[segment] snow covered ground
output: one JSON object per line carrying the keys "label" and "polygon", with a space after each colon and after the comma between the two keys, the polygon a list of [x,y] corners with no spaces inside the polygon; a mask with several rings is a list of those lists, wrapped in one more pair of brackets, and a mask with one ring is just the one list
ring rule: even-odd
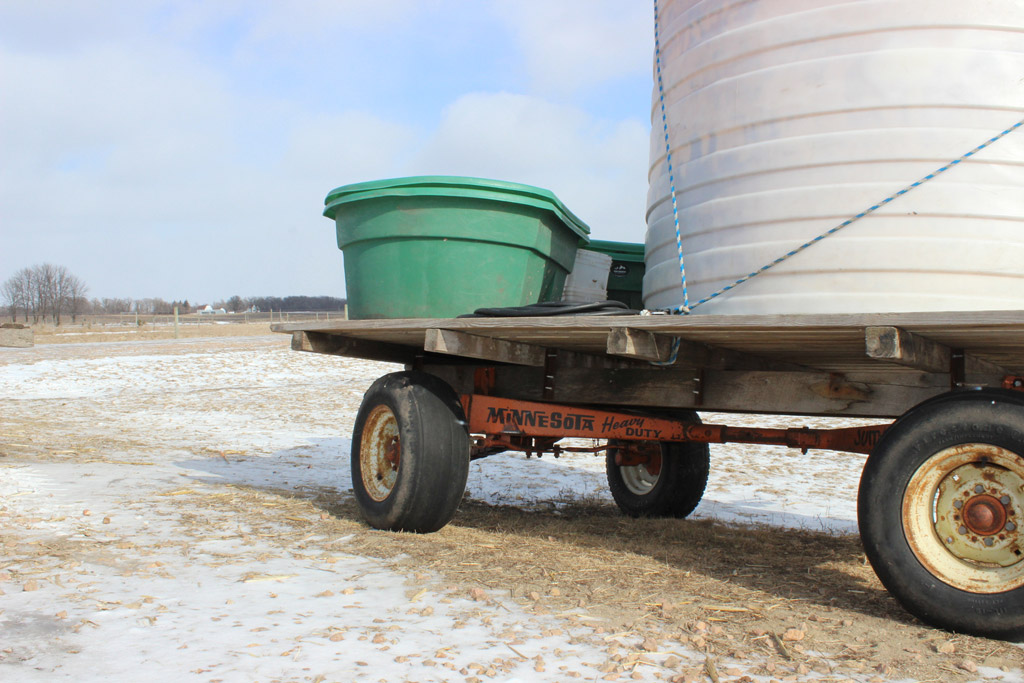
{"label": "snow covered ground", "polygon": [[[395,560],[372,559],[346,550],[348,537],[327,534],[317,525],[327,516],[265,492],[346,497],[350,489],[348,437],[364,388],[394,366],[289,351],[285,336],[49,345],[0,353],[0,681],[396,681],[459,681],[706,680],[705,655],[683,641],[651,647],[605,630],[585,609],[554,615],[493,591],[455,587]],[[800,453],[777,447],[713,447],[711,481],[695,517],[848,533],[856,531],[855,498],[862,457]],[[515,453],[472,463],[467,499],[529,507],[555,507],[576,501],[609,501],[601,457],[574,455],[528,462]],[[722,680],[770,681],[741,662],[718,661]],[[779,680],[890,680],[877,673],[838,678],[780,668]],[[981,667],[977,677],[1022,682],[1020,671]],[[226,514],[227,502],[253,511],[249,517]],[[609,653],[621,645],[624,654],[609,669]],[[706,423],[726,418],[705,413]],[[771,426],[763,417],[750,423]]]}

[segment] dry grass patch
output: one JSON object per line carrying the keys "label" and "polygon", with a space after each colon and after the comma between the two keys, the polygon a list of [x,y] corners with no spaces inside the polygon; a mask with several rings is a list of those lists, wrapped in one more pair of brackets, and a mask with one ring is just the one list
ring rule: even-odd
{"label": "dry grass patch", "polygon": [[428,571],[441,578],[439,589],[485,601],[510,597],[528,610],[591,626],[595,637],[612,643],[642,642],[641,650],[651,651],[683,645],[715,658],[734,658],[757,666],[761,674],[778,677],[816,673],[837,681],[856,675],[956,682],[971,680],[977,666],[1024,668],[1024,655],[1019,648],[991,640],[949,634],[923,626],[901,609],[882,587],[865,561],[858,538],[801,530],[733,526],[710,521],[640,520],[623,518],[611,505],[570,504],[559,512],[537,512],[465,502],[451,524],[433,535],[381,532],[365,527],[351,498],[333,491],[264,491],[237,486],[228,493],[188,496],[187,504],[217,507],[219,521],[226,512],[252,532],[294,548],[320,543],[327,553],[340,551],[387,560],[395,569],[410,574]]}

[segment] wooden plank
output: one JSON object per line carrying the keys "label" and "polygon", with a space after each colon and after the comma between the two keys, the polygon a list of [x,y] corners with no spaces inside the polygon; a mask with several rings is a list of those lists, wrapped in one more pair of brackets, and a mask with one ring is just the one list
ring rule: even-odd
{"label": "wooden plank", "polygon": [[440,329],[427,329],[423,347],[426,351],[519,365],[543,367],[545,363],[545,351],[544,347],[489,337],[480,336],[454,330]]}
{"label": "wooden plank", "polygon": [[[927,372],[946,373],[950,372],[953,352],[951,348],[923,336],[895,326],[873,326],[865,328],[865,348],[868,356],[875,359],[886,360]],[[1010,373],[1001,366],[978,358],[969,353],[964,353],[964,362],[967,375],[1005,376]]]}
{"label": "wooden plank", "polygon": [[[997,364],[1016,374],[1024,374],[1024,311],[963,312],[746,316],[702,315],[681,316],[669,315],[607,317],[504,318],[324,321],[273,325],[278,332],[306,331],[340,335],[349,338],[413,347],[420,352],[426,329],[441,328],[567,351],[606,355],[608,335],[613,329],[626,328],[641,330],[657,336],[679,337],[689,342],[761,359],[762,363],[800,364],[822,370],[841,372],[883,367],[887,373],[900,374],[917,372],[910,367],[888,362],[884,367],[865,353],[865,327],[898,327],[950,348],[964,349],[975,358]],[[691,347],[683,360],[695,366],[698,347]],[[723,370],[739,359],[720,359]]]}
{"label": "wooden plank", "polygon": [[[895,418],[922,401],[949,390],[948,375],[914,373],[894,382],[888,373],[858,373],[843,377],[828,373],[759,371],[706,371],[702,374],[682,369],[572,369],[560,370],[549,400],[559,403],[643,407],[654,409],[691,409],[725,412],[759,412],[775,414]],[[495,374],[494,395],[525,400],[543,400],[543,369],[499,367]],[[466,393],[473,391],[472,369],[432,365],[428,363],[424,369],[445,379],[459,392]]]}
{"label": "wooden plank", "polygon": [[902,379],[897,384],[885,373],[852,373],[846,376],[821,373],[745,372],[712,371],[705,374],[704,403],[706,410],[799,414],[805,415],[896,418],[918,403],[950,390],[948,376],[920,373]]}
{"label": "wooden plank", "polygon": [[644,330],[629,328],[614,328],[608,332],[607,351],[610,354],[656,362],[667,362],[672,356],[673,343],[678,343],[675,365],[702,368],[745,370],[812,371],[816,369],[802,365],[769,359],[754,355],[676,338],[651,333]]}
{"label": "wooden plank", "polygon": [[679,357],[679,362],[686,363],[692,363],[699,367],[726,370],[749,371],[777,371],[806,372],[817,371],[816,367],[769,358],[750,353],[703,344],[690,342],[680,346]]}
{"label": "wooden plank", "polygon": [[[495,381],[491,394],[499,396],[539,401],[546,400],[560,403],[623,406],[658,406],[652,401],[665,394],[679,395],[686,394],[689,398],[688,405],[692,405],[698,389],[696,380],[692,373],[685,377],[682,373],[647,369],[560,368],[551,392],[545,399],[545,380],[543,368],[501,366],[495,369]],[[460,393],[472,392],[472,369],[427,364],[423,370],[442,377]]]}
{"label": "wooden plank", "polygon": [[664,362],[670,358],[673,344],[672,338],[664,335],[656,335],[650,332],[640,329],[624,327],[609,330],[606,343],[606,349],[608,354],[647,361]]}
{"label": "wooden plank", "polygon": [[[533,400],[542,399],[546,380],[535,349],[558,349],[550,399],[561,403],[643,407],[649,409],[689,409],[805,415],[838,415],[854,417],[897,417],[915,404],[949,390],[951,349],[965,349],[967,385],[998,385],[1006,371],[1024,375],[1024,311],[993,312],[788,316],[645,316],[565,318],[348,321],[274,326],[279,331],[294,331],[296,349],[403,363],[422,358],[423,365],[452,382],[460,392],[473,391],[473,369],[489,363],[531,362],[497,367],[496,395]],[[678,361],[670,368],[652,366],[647,360],[666,357],[665,343],[680,337]],[[464,353],[468,347],[485,360],[474,360]],[[442,342],[448,355],[424,349],[441,350]]]}
{"label": "wooden plank", "polygon": [[948,312],[776,315],[718,315],[586,316],[530,318],[486,318],[323,321],[315,322],[276,324],[272,326],[275,331],[288,332],[296,330],[346,333],[355,329],[384,331],[389,330],[440,328],[472,331],[512,329],[539,331],[552,330],[557,334],[563,331],[591,329],[606,330],[617,327],[645,329],[652,332],[677,335],[686,330],[703,331],[717,335],[717,331],[732,333],[748,331],[758,333],[766,331],[774,335],[815,328],[826,332],[843,329],[859,333],[868,326],[896,326],[913,331],[920,327],[929,327],[941,331],[967,331],[984,329],[988,331],[1019,331],[1024,328],[1024,311],[955,311]]}
{"label": "wooden plank", "polygon": [[898,327],[888,326],[872,326],[865,328],[865,347],[868,357],[880,360],[885,360],[928,372],[950,372],[950,349],[931,340]]}
{"label": "wooden plank", "polygon": [[417,349],[409,347],[379,342],[371,342],[343,337],[339,335],[314,332],[294,331],[292,335],[291,349],[298,351],[302,351],[359,358],[369,360],[407,364],[414,361]]}
{"label": "wooden plank", "polygon": [[[306,331],[292,331],[292,350],[320,353],[371,360],[407,364],[413,363],[421,356],[432,358],[432,362],[479,366],[481,363],[472,363],[473,355],[454,355],[426,349],[425,335],[431,331],[425,330],[415,346],[355,338],[333,333]],[[559,366],[583,369],[599,368],[647,367],[646,363],[624,358],[557,350]],[[545,349],[541,349],[539,366],[543,366]],[[482,336],[483,341],[503,341]],[[490,362],[498,362],[492,358],[485,358]],[[530,366],[535,360],[530,358]],[[508,340],[508,344],[517,345]]]}

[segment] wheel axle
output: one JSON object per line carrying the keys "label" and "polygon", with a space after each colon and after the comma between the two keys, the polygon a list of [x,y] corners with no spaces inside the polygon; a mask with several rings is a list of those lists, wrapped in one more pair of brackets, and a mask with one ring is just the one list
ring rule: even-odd
{"label": "wheel axle", "polygon": [[973,532],[984,536],[991,536],[997,534],[1004,529],[1007,519],[1007,512],[1005,506],[996,498],[986,493],[972,498],[964,505],[962,514],[965,525]]}

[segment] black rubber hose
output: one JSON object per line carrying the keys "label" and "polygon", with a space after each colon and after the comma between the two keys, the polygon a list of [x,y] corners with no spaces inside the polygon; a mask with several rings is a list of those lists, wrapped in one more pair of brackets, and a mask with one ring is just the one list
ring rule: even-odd
{"label": "black rubber hose", "polygon": [[524,306],[512,307],[479,308],[472,313],[457,316],[461,318],[496,317],[536,317],[573,315],[606,316],[638,315],[640,311],[631,309],[623,302],[613,301],[587,302],[543,302]]}

